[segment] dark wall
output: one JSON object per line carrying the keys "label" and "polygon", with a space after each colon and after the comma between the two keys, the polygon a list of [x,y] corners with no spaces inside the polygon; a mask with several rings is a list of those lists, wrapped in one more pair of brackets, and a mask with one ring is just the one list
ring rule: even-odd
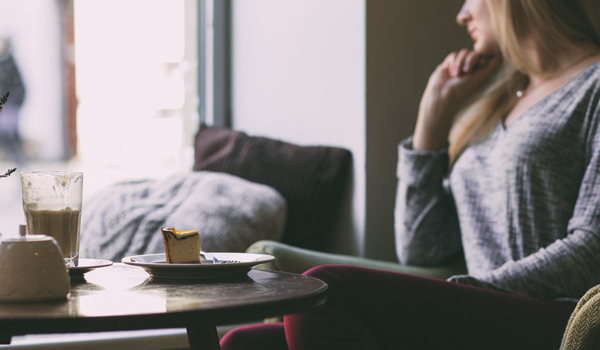
{"label": "dark wall", "polygon": [[367,116],[366,215],[365,257],[395,261],[394,229],[393,215],[396,187],[397,146],[400,141],[412,134],[416,120],[420,99],[430,74],[448,53],[465,47],[470,48],[472,44],[464,28],[455,23],[455,18],[463,1],[455,0],[366,0],[366,43],[367,51],[366,62],[367,92],[366,105]]}

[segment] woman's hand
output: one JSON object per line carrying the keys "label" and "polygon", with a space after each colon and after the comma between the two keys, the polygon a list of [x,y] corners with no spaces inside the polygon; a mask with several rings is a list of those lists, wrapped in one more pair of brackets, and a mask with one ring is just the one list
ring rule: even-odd
{"label": "woman's hand", "polygon": [[463,103],[479,89],[483,86],[488,77],[498,69],[501,60],[500,56],[483,56],[473,51],[464,49],[459,52],[450,53],[431,75],[420,103],[419,114],[413,138],[413,148],[417,150],[426,150],[431,151],[439,149],[447,144],[448,136],[454,117]]}

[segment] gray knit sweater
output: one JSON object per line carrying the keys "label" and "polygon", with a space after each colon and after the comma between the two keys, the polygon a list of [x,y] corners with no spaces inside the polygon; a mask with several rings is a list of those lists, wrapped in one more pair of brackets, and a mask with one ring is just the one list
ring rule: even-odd
{"label": "gray knit sweater", "polygon": [[399,181],[395,214],[397,254],[401,263],[417,265],[431,265],[439,263],[464,250],[469,276],[452,276],[451,281],[479,286],[542,299],[580,298],[590,288],[600,283],[600,61],[587,68],[563,87],[534,106],[507,128],[500,122],[489,137],[467,148],[455,164],[448,177],[448,151],[428,152],[412,150],[410,138],[400,144],[398,172]]}

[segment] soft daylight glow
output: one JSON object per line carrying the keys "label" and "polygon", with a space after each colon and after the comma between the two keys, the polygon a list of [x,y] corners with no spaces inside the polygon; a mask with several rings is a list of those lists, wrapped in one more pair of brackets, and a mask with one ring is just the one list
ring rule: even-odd
{"label": "soft daylight glow", "polygon": [[75,37],[77,80],[77,92],[79,100],[78,119],[78,132],[80,143],[80,159],[86,163],[105,167],[135,171],[131,175],[160,174],[178,169],[183,145],[183,127],[180,115],[171,111],[181,109],[185,100],[185,83],[177,63],[183,60],[185,48],[185,15],[184,0],[88,0],[75,2]]}

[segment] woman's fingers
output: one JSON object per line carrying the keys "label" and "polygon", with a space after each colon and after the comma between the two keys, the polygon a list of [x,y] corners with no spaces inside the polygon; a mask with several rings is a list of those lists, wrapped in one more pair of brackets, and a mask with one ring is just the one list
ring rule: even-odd
{"label": "woman's fingers", "polygon": [[454,60],[451,65],[450,74],[452,77],[456,77],[460,76],[464,74],[463,69],[467,58],[470,53],[470,51],[466,49],[462,49],[456,55]]}
{"label": "woman's fingers", "polygon": [[501,60],[501,56],[495,56],[493,57],[487,57],[483,58],[479,57],[476,64],[474,66],[470,66],[469,71],[460,76],[448,81],[448,86],[451,96],[448,98],[456,99],[463,101],[477,91],[493,73],[497,70],[500,65]]}
{"label": "woman's fingers", "polygon": [[491,74],[498,69],[501,61],[501,56],[491,56],[489,57],[483,57],[479,58],[478,64],[474,71],[474,75],[481,76],[481,79],[485,79]]}
{"label": "woman's fingers", "polygon": [[464,49],[462,51],[450,53],[431,75],[424,93],[424,101],[433,101],[444,100],[448,103],[453,104],[460,105],[465,97],[465,95],[470,95],[493,71],[497,69],[500,58],[494,57],[483,56],[475,52]]}
{"label": "woman's fingers", "polygon": [[481,58],[479,54],[475,52],[469,52],[465,58],[462,68],[463,75],[469,73],[480,67],[481,62]]}
{"label": "woman's fingers", "polygon": [[447,56],[444,62],[448,66],[449,77],[460,77],[487,66],[488,63],[494,56],[483,56],[476,52],[464,49]]}
{"label": "woman's fingers", "polygon": [[458,52],[450,53],[431,75],[419,106],[419,113],[413,137],[413,148],[421,150],[436,150],[447,142],[448,134],[455,114],[464,102],[468,98],[480,88],[485,79],[497,69],[501,60],[501,56],[493,57],[484,56],[465,49]]}
{"label": "woman's fingers", "polygon": [[455,60],[457,53],[455,52],[451,52],[451,53],[447,55],[443,62],[438,65],[434,74],[437,73],[441,73],[447,78],[451,77],[451,71],[453,63]]}

